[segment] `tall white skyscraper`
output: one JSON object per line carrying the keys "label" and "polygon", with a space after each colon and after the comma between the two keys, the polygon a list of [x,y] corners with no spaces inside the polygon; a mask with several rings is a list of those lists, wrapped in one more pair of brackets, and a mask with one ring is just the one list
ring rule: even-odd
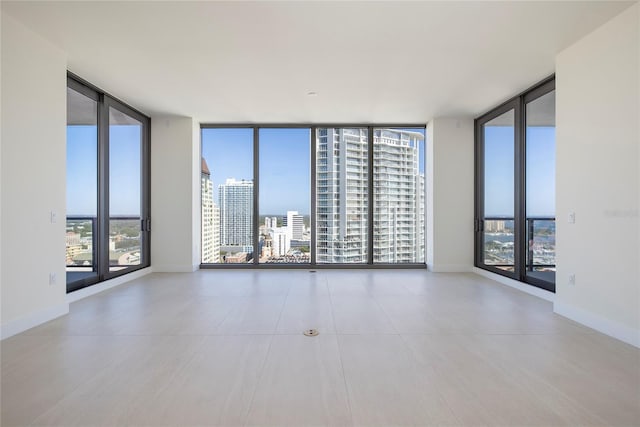
{"label": "tall white skyscraper", "polygon": [[246,180],[236,180],[233,178],[228,178],[225,183],[219,186],[220,226],[221,246],[236,246],[243,247],[242,251],[252,252],[253,238],[252,228],[253,208],[253,182]]}
{"label": "tall white skyscraper", "polygon": [[221,263],[220,252],[220,210],[218,206],[213,202],[212,209],[212,228],[213,232],[212,245],[212,263]]}
{"label": "tall white skyscraper", "polygon": [[210,171],[204,158],[201,159],[201,197],[202,239],[202,263],[218,263],[220,259],[219,220],[219,210],[213,201],[213,185],[210,176]]}
{"label": "tall white skyscraper", "polygon": [[272,250],[274,256],[282,256],[286,255],[290,248],[290,240],[287,234],[288,232],[285,227],[278,227],[272,231]]}
{"label": "tall white skyscraper", "polygon": [[277,226],[277,217],[265,217],[264,221],[265,225],[265,229],[270,229],[272,230],[276,228]]}
{"label": "tall white skyscraper", "polygon": [[303,238],[304,220],[302,215],[299,215],[298,211],[287,211],[286,219],[286,223],[287,235],[290,240],[302,240]]}
{"label": "tall white skyscraper", "polygon": [[395,129],[374,129],[373,142],[373,170],[375,207],[371,213],[368,197],[368,137],[366,128],[327,128],[318,130],[317,159],[317,213],[316,217],[317,261],[321,263],[367,263],[368,231],[367,221],[370,213],[374,223],[373,260],[380,263],[411,262],[424,262],[424,178],[419,171],[419,142],[425,138],[420,132]]}
{"label": "tall white skyscraper", "polygon": [[374,211],[373,215],[374,227],[374,262],[387,263],[401,263],[424,262],[424,176],[420,174],[419,165],[420,143],[424,138],[423,134],[415,131],[392,129],[374,129],[374,136]]}
{"label": "tall white skyscraper", "polygon": [[317,144],[317,176],[316,255],[318,263],[367,263],[368,230],[367,226],[368,204],[367,192],[368,184],[368,165],[367,128],[324,128],[318,129]]}

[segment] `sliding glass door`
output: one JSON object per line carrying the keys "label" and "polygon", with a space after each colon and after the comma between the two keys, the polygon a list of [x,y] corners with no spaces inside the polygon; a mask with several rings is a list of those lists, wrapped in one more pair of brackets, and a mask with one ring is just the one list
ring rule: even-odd
{"label": "sliding glass door", "polygon": [[548,92],[544,90],[529,94],[525,100],[526,130],[526,165],[525,169],[526,177],[526,263],[525,272],[527,280],[533,283],[555,283],[555,100],[555,91]]}
{"label": "sliding glass door", "polygon": [[147,243],[149,233],[148,214],[145,199],[145,152],[145,136],[144,117],[112,100],[108,109],[109,120],[108,135],[108,178],[108,204],[109,214],[108,218],[109,274],[111,276],[138,268],[142,265],[149,265]]}
{"label": "sliding glass door", "polygon": [[66,164],[67,172],[66,195],[66,283],[75,283],[79,286],[97,282],[98,278],[96,236],[97,238],[98,182],[98,95],[73,82],[67,87],[67,143]]}
{"label": "sliding glass door", "polygon": [[69,77],[67,95],[67,183],[66,246],[67,292],[73,291],[150,265],[149,148],[149,118],[79,80]]}
{"label": "sliding glass door", "polygon": [[480,129],[482,142],[481,155],[483,189],[480,210],[480,215],[477,231],[481,234],[480,261],[487,269],[495,271],[499,270],[510,276],[515,276],[516,243],[515,234],[515,195],[514,191],[515,179],[515,108],[511,105],[507,105],[503,110],[496,111],[495,116],[481,125]]}
{"label": "sliding glass door", "polygon": [[550,79],[484,115],[476,120],[476,204],[475,227],[475,266],[549,290],[555,291],[555,101],[554,80]]}

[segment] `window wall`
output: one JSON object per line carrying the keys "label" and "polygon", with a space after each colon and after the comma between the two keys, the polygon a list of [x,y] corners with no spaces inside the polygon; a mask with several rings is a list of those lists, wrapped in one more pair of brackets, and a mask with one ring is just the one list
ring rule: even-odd
{"label": "window wall", "polygon": [[374,204],[373,219],[373,263],[425,263],[425,187],[424,150],[425,134],[423,128],[374,128],[373,143]]}
{"label": "window wall", "polygon": [[[333,265],[392,265],[425,266],[425,191],[424,126],[265,126],[249,126],[243,127],[202,125],[202,217],[203,267],[217,264],[280,265]],[[220,257],[207,255],[217,253],[215,241],[226,232],[221,222],[215,227],[215,202],[219,211],[230,210],[237,201],[222,199],[214,190],[233,175],[229,168],[241,161],[251,184],[251,199],[254,205],[244,204],[244,216],[252,221],[252,246],[245,256],[228,259],[229,250],[220,242]],[[244,135],[241,145],[237,135]]]}
{"label": "window wall", "polygon": [[555,82],[553,78],[549,78],[522,94],[482,116],[476,120],[476,266],[555,292]]}
{"label": "window wall", "polygon": [[318,264],[340,264],[367,263],[369,258],[369,196],[368,192],[369,176],[369,159],[368,128],[318,128],[316,143],[316,257]]}
{"label": "window wall", "polygon": [[259,199],[259,262],[267,264],[309,264],[311,260],[311,232],[310,228],[311,196],[310,180],[311,176],[311,128],[260,128],[259,133],[259,180],[260,184]]}
{"label": "window wall", "polygon": [[73,291],[150,265],[149,243],[150,225],[149,192],[149,133],[150,119],[71,74],[68,79],[67,100],[67,181],[66,244],[67,292]]}
{"label": "window wall", "polygon": [[254,257],[254,208],[254,131],[250,128],[211,128],[202,130],[201,189],[202,224],[202,246],[201,259],[203,264],[240,264],[252,262]]}

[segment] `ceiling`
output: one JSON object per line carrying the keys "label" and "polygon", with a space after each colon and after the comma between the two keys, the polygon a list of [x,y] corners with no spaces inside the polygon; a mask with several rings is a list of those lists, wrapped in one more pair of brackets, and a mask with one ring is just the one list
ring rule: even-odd
{"label": "ceiling", "polygon": [[555,55],[635,2],[606,1],[415,2],[175,2],[95,2],[17,2],[3,1],[1,9],[67,52],[69,70],[149,115],[179,115],[210,123],[424,123],[437,116],[475,117],[553,73]]}

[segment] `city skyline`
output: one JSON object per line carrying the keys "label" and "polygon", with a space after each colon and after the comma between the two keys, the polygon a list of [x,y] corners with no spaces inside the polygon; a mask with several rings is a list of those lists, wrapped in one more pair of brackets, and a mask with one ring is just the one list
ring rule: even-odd
{"label": "city skyline", "polygon": [[[374,200],[368,201],[368,128],[317,128],[316,154],[316,256],[318,262],[366,262],[368,247],[368,223],[374,222],[374,262],[424,262],[424,249],[425,128],[401,129],[373,128],[374,169]],[[230,241],[224,236],[226,211],[230,211],[240,223],[251,224],[253,192],[242,195],[246,202],[241,209],[237,207],[237,200],[226,196],[227,184],[242,182],[253,191],[253,129],[236,129],[205,128],[202,139],[202,158],[207,167],[207,179],[213,182],[214,193],[205,196],[217,201],[220,211],[220,249],[227,257],[235,251],[252,252],[230,262],[246,262],[257,256],[264,262],[285,257],[284,262],[309,262],[310,230],[303,219],[310,216],[311,194],[310,129],[259,129],[259,226],[258,247],[253,248],[252,225],[239,227],[245,239],[241,245],[238,239]],[[272,217],[283,218],[279,225]],[[203,242],[213,240],[203,234]],[[211,205],[211,201],[203,201],[203,206]],[[203,248],[203,253],[210,253],[209,249]]]}

